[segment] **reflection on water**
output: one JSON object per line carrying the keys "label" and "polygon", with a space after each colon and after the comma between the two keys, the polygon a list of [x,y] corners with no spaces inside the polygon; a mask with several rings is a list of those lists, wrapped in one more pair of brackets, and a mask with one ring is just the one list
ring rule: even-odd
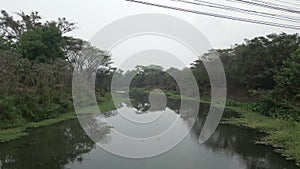
{"label": "reflection on water", "polygon": [[[104,144],[109,143],[110,139],[110,134],[112,127],[113,126],[109,126],[107,123],[100,121],[102,120],[98,120],[98,116],[95,114],[92,114],[88,115],[82,115],[79,117],[77,118],[80,118],[81,126],[87,134],[87,135],[91,135],[95,136],[94,139],[95,142],[99,142]],[[106,118],[111,117],[115,115],[112,111],[111,113],[107,113],[105,116]],[[93,116],[92,118],[89,116]]]}
{"label": "reflection on water", "polygon": [[30,132],[30,136],[24,137],[21,139],[14,141],[8,143],[0,144],[0,153],[1,169],[36,169],[40,168],[47,169],[58,169],[63,168],[66,164],[82,160],[81,155],[87,153],[95,147],[93,143],[86,135],[81,128],[77,120],[72,120],[67,122],[61,123],[58,125],[54,125],[37,129],[35,129]]}
{"label": "reflection on water", "polygon": [[[72,120],[46,127],[31,130],[29,135],[18,140],[7,143],[0,144],[0,169],[61,169],[65,168],[78,169],[112,169],[116,168],[129,169],[137,169],[141,168],[148,169],[160,168],[165,169],[260,169],[297,169],[293,161],[287,161],[282,157],[272,151],[272,148],[260,145],[254,145],[252,142],[261,135],[253,131],[240,128],[228,125],[219,125],[216,131],[210,139],[204,144],[198,144],[198,138],[205,121],[205,115],[208,111],[209,105],[202,104],[200,107],[199,115],[189,135],[178,146],[164,154],[157,157],[136,160],[118,157],[107,152],[96,146],[88,137],[85,133],[77,120]],[[82,126],[92,133],[95,132],[99,133],[97,140],[102,144],[110,144],[112,137],[113,129],[123,125],[118,126],[120,116],[117,111],[111,111],[104,114],[108,120],[109,124],[99,122],[97,115],[91,120],[87,118],[89,125]],[[187,109],[186,113],[179,113],[180,101],[176,100],[168,100],[166,109],[169,113],[168,117],[172,118],[178,115],[183,122],[182,128],[186,128],[193,124]],[[145,111],[145,114],[138,114],[135,112],[144,108],[140,105],[148,106],[148,99],[141,98],[133,104],[134,108],[124,103],[123,107],[133,118],[149,118],[159,110],[154,110],[150,112]],[[170,124],[158,124],[159,127],[153,127],[149,129],[138,130],[129,126],[123,126],[123,131],[129,134],[143,136],[142,132],[156,134]]]}

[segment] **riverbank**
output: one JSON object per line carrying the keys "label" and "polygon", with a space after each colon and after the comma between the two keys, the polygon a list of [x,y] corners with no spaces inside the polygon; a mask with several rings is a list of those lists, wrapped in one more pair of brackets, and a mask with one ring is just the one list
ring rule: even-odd
{"label": "riverbank", "polygon": [[64,121],[65,120],[77,118],[74,112],[70,112],[68,113],[62,114],[55,118],[45,120],[38,122],[30,122],[25,125],[13,128],[5,129],[0,130],[0,142],[6,142],[14,140],[20,138],[20,137],[28,135],[28,134],[26,131],[31,128],[35,128],[49,125]]}
{"label": "riverbank", "polygon": [[[59,116],[54,118],[48,119],[38,122],[29,122],[25,124],[16,127],[5,129],[1,129],[0,132],[0,143],[7,142],[17,139],[21,138],[20,137],[28,135],[27,130],[33,128],[41,127],[50,125],[61,122],[67,120],[76,118],[76,113],[74,112],[70,112],[59,115]],[[105,112],[116,109],[115,105],[112,100],[110,95],[108,94],[103,95],[105,96],[100,96],[97,98],[100,103],[99,110],[100,108],[101,112]]]}
{"label": "riverbank", "polygon": [[283,120],[281,119],[277,119],[265,116],[258,113],[247,110],[241,107],[235,106],[227,106],[225,107],[235,111],[240,114],[240,118],[233,118],[227,119],[225,123],[257,130],[261,132],[266,133],[265,137],[261,138],[254,143],[261,144],[270,146],[274,147],[275,151],[286,157],[289,160],[295,160],[298,167],[300,163],[300,123],[296,122]]}

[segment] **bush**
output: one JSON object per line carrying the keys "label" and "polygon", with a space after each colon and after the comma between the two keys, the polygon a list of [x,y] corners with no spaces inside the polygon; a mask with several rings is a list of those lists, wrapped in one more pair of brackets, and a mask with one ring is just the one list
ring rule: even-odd
{"label": "bush", "polygon": [[9,96],[0,98],[0,129],[12,127],[20,125],[24,123],[24,119],[22,118],[21,111],[16,105],[16,99],[15,101],[14,97],[7,97]]}
{"label": "bush", "polygon": [[24,97],[19,98],[19,100],[17,104],[18,105],[18,109],[21,111],[22,117],[28,121],[35,121],[35,122],[51,118],[55,118],[56,117],[60,114],[65,113],[71,110],[72,106],[73,106],[71,101],[67,100],[59,100],[56,103],[53,99],[49,104],[47,98],[42,97],[39,95],[35,94],[31,94]]}
{"label": "bush", "polygon": [[251,104],[250,103],[248,108],[253,111],[258,112],[264,115],[271,117],[278,118],[286,120],[296,121],[300,121],[300,112],[298,108],[287,102],[279,102],[270,98],[265,98],[259,102]]}

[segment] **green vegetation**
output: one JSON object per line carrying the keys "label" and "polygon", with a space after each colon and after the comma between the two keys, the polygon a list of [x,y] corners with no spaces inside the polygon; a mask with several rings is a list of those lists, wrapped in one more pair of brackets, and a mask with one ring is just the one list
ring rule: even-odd
{"label": "green vegetation", "polygon": [[100,111],[101,112],[106,112],[117,109],[117,108],[121,106],[121,103],[126,102],[127,100],[125,97],[120,94],[114,93],[114,101],[112,98],[111,93],[107,93],[103,95],[97,95],[97,99],[98,105],[96,106],[89,106],[82,109],[77,112],[79,114],[85,114],[96,113]]}
{"label": "green vegetation", "polygon": [[259,139],[256,143],[261,144],[270,145],[274,147],[276,152],[278,152],[284,156],[291,160],[295,160],[299,166],[300,162],[300,141],[299,143],[300,137],[300,123],[298,122],[289,121],[281,119],[275,119],[271,117],[268,117],[236,105],[226,107],[240,113],[241,117],[239,118],[232,118],[227,120],[226,123],[244,127],[254,129],[267,134],[265,137]]}
{"label": "green vegetation", "polygon": [[[210,103],[210,99],[207,97],[201,97],[200,101],[198,98],[188,97],[190,96],[185,96],[181,95],[178,91],[173,91],[163,90],[163,91],[167,98],[172,99],[178,99],[193,100],[198,101],[202,103]],[[130,91],[130,93],[136,93],[149,94],[151,94],[149,93],[153,91],[149,89],[139,88],[131,88]]]}
{"label": "green vegetation", "polygon": [[246,40],[245,43],[237,45],[229,49],[220,49],[222,50],[211,51],[200,58],[193,64],[192,69],[198,81],[200,88],[204,90],[211,89],[208,85],[209,80],[203,64],[203,60],[207,62],[214,62],[214,59],[210,57],[213,53],[217,52],[222,60],[226,74],[228,91],[228,97],[234,100],[252,102],[248,106],[248,108],[254,111],[267,116],[287,120],[300,121],[299,100],[300,87],[298,78],[300,70],[299,53],[300,38],[298,34],[289,35],[284,33],[279,34],[271,34],[264,37],[257,37],[250,40]]}
{"label": "green vegetation", "polygon": [[[0,130],[0,142],[5,142],[17,139],[28,134],[27,131],[28,129],[46,126],[61,122],[70,119],[72,119],[76,118],[76,114],[74,112],[70,112],[68,113],[64,113],[54,118],[52,118],[37,122],[29,122],[15,125],[19,127],[13,127],[6,129],[4,129]],[[101,112],[105,112],[116,109],[115,105],[112,100],[111,96],[107,92],[107,94],[98,97],[99,100],[101,100],[99,108],[100,108]],[[94,112],[94,111],[96,107],[90,107],[86,109],[85,108],[84,112],[89,113]],[[124,99],[121,95],[117,95],[117,103],[121,103]]]}
{"label": "green vegetation", "polygon": [[[65,35],[65,34],[74,30],[75,24],[66,20],[66,18],[60,18],[56,21],[41,21],[42,19],[36,11],[29,14],[22,13],[16,13],[16,16],[11,16],[5,11],[1,11],[0,22],[0,90],[1,94],[0,99],[0,129],[6,129],[20,127],[15,133],[19,137],[20,132],[28,128],[28,124],[49,124],[67,118],[66,112],[74,112],[72,100],[72,80],[73,70],[91,72],[96,72],[96,91],[99,96],[103,96],[109,89],[108,79],[112,76],[113,70],[110,66],[111,62],[110,55],[103,51],[91,46],[88,42]],[[100,63],[96,59],[103,59]],[[9,134],[9,130],[4,132]],[[100,102],[107,101],[105,99]],[[111,108],[111,104],[107,109]]]}
{"label": "green vegetation", "polygon": [[66,113],[54,118],[45,120],[38,122],[30,122],[18,127],[13,128],[5,129],[0,130],[0,142],[5,142],[20,138],[20,137],[28,135],[27,130],[27,129],[39,127],[45,126],[53,124],[66,120],[76,118],[75,114],[73,113]]}

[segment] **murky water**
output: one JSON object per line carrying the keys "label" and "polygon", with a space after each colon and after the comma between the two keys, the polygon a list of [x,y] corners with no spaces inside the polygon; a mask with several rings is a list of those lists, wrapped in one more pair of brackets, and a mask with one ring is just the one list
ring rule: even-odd
{"label": "murky water", "polygon": [[[86,134],[77,120],[72,120],[49,126],[30,130],[30,135],[11,142],[0,144],[0,163],[1,169],[61,169],[65,168],[76,169],[148,169],[294,169],[298,168],[293,161],[288,161],[273,151],[271,147],[260,145],[256,145],[251,143],[261,135],[254,131],[228,125],[220,124],[211,138],[204,144],[198,144],[198,138],[205,119],[205,115],[209,105],[201,105],[198,118],[190,133],[181,143],[171,150],[161,155],[155,157],[144,159],[132,159],[120,157],[112,154],[95,145]],[[167,108],[166,119],[162,119],[163,122],[158,123],[151,127],[143,128],[134,128],[133,126],[127,125],[121,120],[122,116],[118,113],[114,111],[105,114],[109,124],[121,131],[129,135],[137,137],[143,137],[146,135],[154,135],[165,129],[169,124],[169,120],[178,116],[178,110],[180,105],[177,100],[168,100]],[[142,119],[146,121],[160,114],[160,110],[147,112],[147,100],[137,99],[140,101],[133,103],[134,107],[129,107],[125,103],[121,109],[134,119]],[[111,144],[114,132],[112,128],[108,127],[103,129],[103,134],[98,138],[99,144]],[[182,123],[182,129],[186,128],[190,125],[188,117],[180,116]],[[230,116],[234,114],[227,111],[224,116]]]}

